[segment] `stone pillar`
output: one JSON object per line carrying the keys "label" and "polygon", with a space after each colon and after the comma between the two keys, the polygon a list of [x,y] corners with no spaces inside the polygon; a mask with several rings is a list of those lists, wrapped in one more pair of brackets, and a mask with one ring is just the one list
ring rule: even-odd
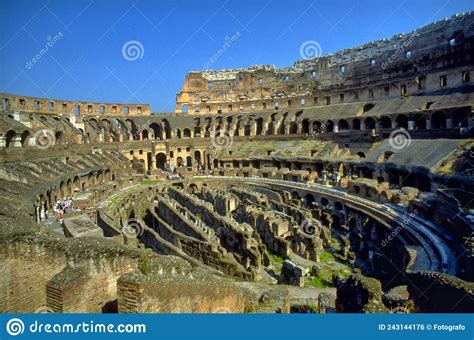
{"label": "stone pillar", "polygon": [[411,120],[409,120],[408,123],[408,130],[414,130],[415,126],[415,121]]}
{"label": "stone pillar", "polygon": [[150,168],[151,170],[155,170],[156,168],[156,156],[152,151],[151,155],[151,159]]}
{"label": "stone pillar", "polygon": [[340,172],[334,172],[335,177],[336,185],[339,185],[340,184],[341,176]]}
{"label": "stone pillar", "polygon": [[321,171],[321,180],[323,184],[325,184],[327,180],[327,172],[328,171],[325,170]]}
{"label": "stone pillar", "polygon": [[447,118],[446,121],[446,129],[452,129],[453,127],[453,119],[451,118]]}
{"label": "stone pillar", "polygon": [[15,137],[13,141],[14,141],[14,142],[13,146],[15,147],[19,147],[23,146],[21,144],[21,136],[16,136],[18,137]]}
{"label": "stone pillar", "polygon": [[362,119],[360,122],[360,130],[365,130],[365,123]]}
{"label": "stone pillar", "polygon": [[3,136],[1,136],[0,139],[0,148],[6,147],[6,138]]}
{"label": "stone pillar", "polygon": [[426,129],[431,129],[431,121],[432,120],[428,119],[426,121]]}
{"label": "stone pillar", "polygon": [[333,131],[336,133],[339,132],[339,128],[338,123],[334,123]]}

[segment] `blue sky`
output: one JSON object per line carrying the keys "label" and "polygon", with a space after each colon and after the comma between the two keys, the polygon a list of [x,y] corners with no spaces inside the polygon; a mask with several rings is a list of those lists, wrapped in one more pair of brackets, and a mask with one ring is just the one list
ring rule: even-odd
{"label": "blue sky", "polygon": [[[403,32],[407,32],[431,22],[474,9],[473,0],[428,0],[424,1],[404,0],[319,0],[313,1],[293,0],[187,1],[66,0],[2,0],[0,11],[0,92],[61,99],[102,102],[151,103],[153,112],[174,111],[175,96],[180,90],[187,71],[203,69],[207,64],[212,69],[245,67],[255,64],[273,64],[287,67],[300,58],[300,46],[307,41],[317,41],[324,54]],[[211,58],[230,40],[234,41],[211,63]]]}

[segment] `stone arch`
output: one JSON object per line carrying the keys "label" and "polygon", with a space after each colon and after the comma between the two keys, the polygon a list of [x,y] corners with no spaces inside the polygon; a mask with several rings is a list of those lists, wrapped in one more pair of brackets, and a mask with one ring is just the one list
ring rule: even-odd
{"label": "stone arch", "polygon": [[452,113],[453,125],[453,127],[468,127],[469,123],[468,125],[469,120],[470,110],[466,110],[463,108],[459,108],[461,109],[454,109]]}
{"label": "stone arch", "polygon": [[56,143],[61,143],[62,141],[62,137],[63,135],[61,131],[57,131],[55,134],[55,143],[58,144]]}
{"label": "stone arch", "polygon": [[289,124],[289,134],[297,134],[298,127],[296,121],[291,121]]}
{"label": "stone arch", "polygon": [[349,124],[347,120],[345,119],[341,119],[340,121],[339,119],[338,125],[339,131],[348,131],[349,129]]}
{"label": "stone arch", "polygon": [[189,128],[185,128],[183,131],[183,137],[186,138],[191,138],[191,130]]}
{"label": "stone arch", "polygon": [[151,128],[153,132],[153,139],[158,140],[162,140],[163,130],[162,126],[161,125],[156,123],[153,123],[148,126]]}
{"label": "stone arch", "polygon": [[9,130],[5,135],[5,146],[8,147],[13,147],[15,143],[15,141],[17,134],[14,130]]}
{"label": "stone arch", "polygon": [[398,128],[401,128],[408,129],[408,118],[406,115],[402,114],[401,114],[397,116],[395,120],[397,129]]}
{"label": "stone arch", "polygon": [[161,152],[156,154],[156,167],[162,170],[165,170],[166,168],[167,158],[165,153],[164,153]]}
{"label": "stone arch", "polygon": [[388,116],[382,116],[380,119],[380,128],[387,129],[393,128],[392,127],[392,122],[390,117]]}
{"label": "stone arch", "polygon": [[165,132],[165,137],[166,139],[170,139],[171,137],[171,128],[169,123],[168,120],[164,119],[162,121],[162,125]]}
{"label": "stone arch", "polygon": [[371,117],[367,117],[364,122],[365,124],[365,129],[367,130],[371,130],[376,128],[376,124],[375,119]]}
{"label": "stone arch", "polygon": [[176,166],[179,167],[183,167],[183,161],[182,157],[177,157],[176,162]]}
{"label": "stone arch", "polygon": [[309,126],[310,124],[309,119],[303,119],[301,125],[301,133],[305,134],[309,133]]}
{"label": "stone arch", "polygon": [[26,146],[31,136],[30,132],[27,130],[25,130],[21,135],[21,144],[22,146]]}
{"label": "stone arch", "polygon": [[297,191],[293,191],[291,194],[292,199],[296,199],[299,200],[301,199],[300,195]]}
{"label": "stone arch", "polygon": [[326,132],[330,132],[330,133],[334,132],[334,122],[331,120],[327,120],[326,123]]}
{"label": "stone arch", "polygon": [[322,131],[322,125],[320,121],[314,121],[313,124],[313,132],[317,133],[321,133]]}
{"label": "stone arch", "polygon": [[262,135],[263,129],[263,118],[258,118],[256,121],[256,135]]}
{"label": "stone arch", "polygon": [[359,118],[354,118],[352,121],[352,129],[355,130],[360,130],[361,128],[361,122]]}
{"label": "stone arch", "polygon": [[195,160],[197,165],[200,166],[202,166],[202,162],[201,153],[199,150],[195,150],[194,153],[194,160]]}
{"label": "stone arch", "polygon": [[339,211],[343,211],[344,210],[344,206],[342,202],[336,201],[334,204],[334,206],[335,210]]}
{"label": "stone arch", "polygon": [[314,195],[310,193],[307,193],[305,197],[305,199],[306,207],[310,208],[314,208],[316,205],[316,201]]}
{"label": "stone arch", "polygon": [[438,112],[434,112],[431,116],[431,127],[434,129],[446,129],[446,122],[447,116],[445,112],[441,111],[436,111]]}
{"label": "stone arch", "polygon": [[424,116],[422,114],[418,113],[413,116],[414,125],[414,129],[419,130],[426,129],[426,120]]}

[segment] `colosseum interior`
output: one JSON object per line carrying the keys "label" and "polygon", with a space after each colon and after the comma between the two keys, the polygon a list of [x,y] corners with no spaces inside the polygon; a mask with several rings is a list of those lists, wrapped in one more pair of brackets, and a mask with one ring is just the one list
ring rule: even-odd
{"label": "colosseum interior", "polygon": [[188,72],[177,98],[175,113],[153,112],[148,104],[93,103],[32,97],[3,93],[0,132],[0,222],[0,313],[44,310],[57,313],[88,312],[150,313],[173,312],[290,313],[308,309],[317,313],[351,312],[382,313],[394,312],[474,312],[474,177],[473,107],[474,13],[469,12],[399,35],[316,58],[297,61],[290,67],[280,69],[272,65],[257,65],[246,68]]}

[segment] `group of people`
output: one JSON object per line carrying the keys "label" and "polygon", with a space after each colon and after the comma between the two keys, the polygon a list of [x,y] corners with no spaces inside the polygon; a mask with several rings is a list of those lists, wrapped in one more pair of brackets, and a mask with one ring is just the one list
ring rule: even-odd
{"label": "group of people", "polygon": [[167,175],[167,179],[172,180],[182,179],[185,177],[179,173],[171,173]]}
{"label": "group of people", "polygon": [[71,211],[79,211],[81,210],[75,207],[74,206],[74,197],[68,196],[66,197],[56,201],[53,206],[53,211],[55,215],[55,219],[62,225],[63,221],[64,213]]}

